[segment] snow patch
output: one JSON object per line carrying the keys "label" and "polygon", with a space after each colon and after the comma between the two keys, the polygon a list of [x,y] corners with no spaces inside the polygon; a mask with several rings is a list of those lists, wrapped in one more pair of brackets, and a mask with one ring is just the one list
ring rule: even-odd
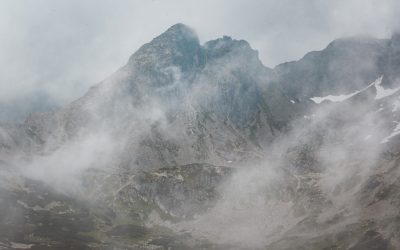
{"label": "snow patch", "polygon": [[290,100],[290,102],[294,104],[296,102],[294,100]]}
{"label": "snow patch", "polygon": [[26,244],[13,242],[9,242],[11,243],[11,248],[16,249],[31,249],[32,246],[34,246],[34,244]]}
{"label": "snow patch", "polygon": [[158,177],[168,177],[168,174],[166,172],[162,172],[158,173],[156,172],[152,174]]}
{"label": "snow patch", "polygon": [[[383,76],[382,76],[370,84],[366,87],[362,89],[349,94],[335,95],[330,95],[323,97],[314,97],[310,98],[314,103],[319,104],[323,102],[323,101],[340,102],[344,101],[371,87],[371,86],[375,85],[375,86],[377,90],[377,96],[374,98],[377,99],[383,98],[383,94],[385,94],[384,98],[385,97],[389,94],[391,95],[400,89],[400,87],[394,90],[385,90],[380,86]],[[384,92],[381,91],[383,90]],[[394,91],[393,93],[391,92]],[[379,87],[379,91],[378,90]],[[379,96],[378,95],[379,92]]]}
{"label": "snow patch", "polygon": [[361,91],[357,91],[350,94],[345,95],[341,95],[333,96],[335,95],[330,95],[323,97],[314,97],[310,98],[314,103],[319,104],[323,102],[323,101],[340,102],[341,102],[359,93]]}
{"label": "snow patch", "polygon": [[376,93],[375,100],[378,100],[392,95],[398,91],[399,89],[400,91],[400,87],[398,87],[394,89],[384,89],[381,85],[383,77],[382,75],[381,77],[377,79],[374,83],[374,85],[376,89]]}

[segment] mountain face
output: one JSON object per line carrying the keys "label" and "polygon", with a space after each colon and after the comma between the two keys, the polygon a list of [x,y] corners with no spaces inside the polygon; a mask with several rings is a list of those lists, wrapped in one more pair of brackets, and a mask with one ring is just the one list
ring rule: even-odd
{"label": "mountain face", "polygon": [[339,39],[332,42],[323,50],[308,53],[300,60],[296,62],[290,62],[279,65],[274,69],[278,72],[277,82],[288,94],[291,98],[298,99],[303,101],[315,96],[325,96],[329,94],[337,95],[345,93],[350,93],[362,88],[382,75],[384,63],[388,46],[388,41],[368,38],[352,38],[348,39]]}
{"label": "mountain face", "polygon": [[383,75],[383,86],[394,86],[398,83],[399,51],[399,34],[394,34],[391,39],[378,39],[363,37],[359,37],[339,39],[332,42],[322,51],[314,51],[307,54],[300,60],[296,62],[290,62],[284,63],[275,67],[277,75],[273,82],[281,87],[291,98],[303,101],[315,96],[337,95],[351,93],[365,87],[379,77]]}
{"label": "mountain face", "polygon": [[400,247],[399,220],[399,174],[400,94],[398,81],[400,60],[399,34],[394,34],[390,40],[359,37],[334,40],[324,50],[307,53],[301,60],[279,65],[272,69],[263,66],[256,51],[245,41],[224,37],[201,44],[194,31],[183,24],[176,24],[135,52],[124,66],[108,78],[91,88],[83,97],[53,112],[31,114],[22,125],[0,128],[0,212],[0,248],[22,249],[327,249],[396,249]]}
{"label": "mountain face", "polygon": [[[284,129],[293,113],[289,99],[278,89],[273,92],[281,110],[286,109],[286,113],[271,109],[275,104],[263,96],[261,89],[265,87],[268,77],[272,74],[272,70],[265,68],[259,60],[257,54],[247,42],[234,40],[228,37],[208,42],[202,47],[192,29],[178,23],[133,54],[128,63],[112,76],[93,88],[83,97],[65,108],[53,113],[32,115],[23,126],[33,140],[25,144],[34,144],[40,150],[52,149],[62,142],[68,141],[81,133],[86,134],[85,130],[103,130],[105,126],[115,136],[123,137],[126,141],[126,148],[121,151],[121,158],[126,160],[120,164],[132,166],[145,165],[149,167],[204,162],[220,164],[230,161],[239,161],[254,154],[257,150],[267,147],[274,137]],[[137,154],[133,159],[131,153],[133,149]],[[139,129],[141,134],[136,134]]]}

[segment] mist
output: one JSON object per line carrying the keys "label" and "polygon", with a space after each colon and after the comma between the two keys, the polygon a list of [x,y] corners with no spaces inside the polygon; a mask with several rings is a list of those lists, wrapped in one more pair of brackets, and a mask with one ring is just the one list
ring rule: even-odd
{"label": "mist", "polygon": [[[279,249],[294,246],[293,242],[286,243],[278,241],[285,235],[302,236],[317,238],[330,232],[339,231],[358,220],[365,208],[357,197],[379,168],[386,145],[379,142],[386,132],[380,112],[369,113],[367,110],[376,108],[374,103],[347,103],[325,105],[316,108],[303,118],[293,121],[291,131],[275,141],[259,160],[236,165],[236,171],[230,179],[221,186],[221,198],[213,208],[191,221],[179,223],[174,226],[176,231],[186,230],[199,237],[204,237],[228,246],[260,248],[266,245]],[[343,110],[351,110],[351,117]],[[341,222],[331,224],[333,219]],[[375,93],[367,93],[372,98]]]}
{"label": "mist", "polygon": [[328,249],[370,249],[395,249],[400,247],[398,228],[400,179],[398,141],[400,116],[399,109],[399,43],[397,17],[400,10],[397,1],[296,1],[202,1],[120,1],[56,2],[43,0],[33,3],[15,1],[3,2],[0,11],[1,58],[0,65],[0,248],[22,249],[60,248],[91,249]]}

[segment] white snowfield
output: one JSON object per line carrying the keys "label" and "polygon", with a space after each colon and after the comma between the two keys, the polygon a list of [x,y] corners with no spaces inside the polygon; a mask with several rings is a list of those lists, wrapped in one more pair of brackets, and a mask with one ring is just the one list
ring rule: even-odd
{"label": "white snowfield", "polygon": [[337,102],[341,102],[348,99],[357,94],[371,87],[371,86],[375,86],[376,90],[376,93],[375,100],[378,100],[389,96],[394,94],[395,93],[400,90],[400,86],[394,89],[384,89],[381,85],[383,77],[384,76],[381,76],[372,83],[366,87],[362,89],[349,94],[336,95],[330,95],[323,97],[314,97],[310,98],[314,103],[319,104],[323,102],[324,101]]}
{"label": "white snowfield", "polygon": [[335,95],[330,95],[323,97],[314,97],[310,98],[314,103],[319,104],[323,102],[323,101],[340,102],[341,102],[359,93],[361,91],[356,91],[356,92],[349,94],[345,95],[341,95],[333,96]]}
{"label": "white snowfield", "polygon": [[400,90],[400,87],[398,87],[394,89],[384,89],[381,85],[382,80],[383,76],[379,77],[374,83],[374,85],[376,89],[376,93],[375,100],[378,100],[389,96],[394,94],[395,93],[399,90]]}

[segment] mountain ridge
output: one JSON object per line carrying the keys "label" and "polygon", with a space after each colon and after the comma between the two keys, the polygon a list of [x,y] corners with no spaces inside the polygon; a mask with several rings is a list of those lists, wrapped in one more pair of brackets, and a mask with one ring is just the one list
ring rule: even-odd
{"label": "mountain ridge", "polygon": [[[397,82],[397,63],[396,36],[390,40],[373,39],[366,41],[355,39],[335,40],[322,51],[312,52],[298,61],[291,62],[269,69],[259,60],[257,52],[245,40],[235,40],[226,36],[201,45],[193,30],[182,24],[177,24],[136,51],[124,66],[69,105],[54,112],[33,114],[20,126],[0,129],[0,197],[0,246],[11,247],[16,243],[35,248],[57,249],[75,247],[93,249],[266,249],[344,249],[365,249],[365,242],[383,249],[399,248],[400,237],[397,231],[400,199],[398,182],[400,99]],[[331,99],[344,94],[345,98]]]}

